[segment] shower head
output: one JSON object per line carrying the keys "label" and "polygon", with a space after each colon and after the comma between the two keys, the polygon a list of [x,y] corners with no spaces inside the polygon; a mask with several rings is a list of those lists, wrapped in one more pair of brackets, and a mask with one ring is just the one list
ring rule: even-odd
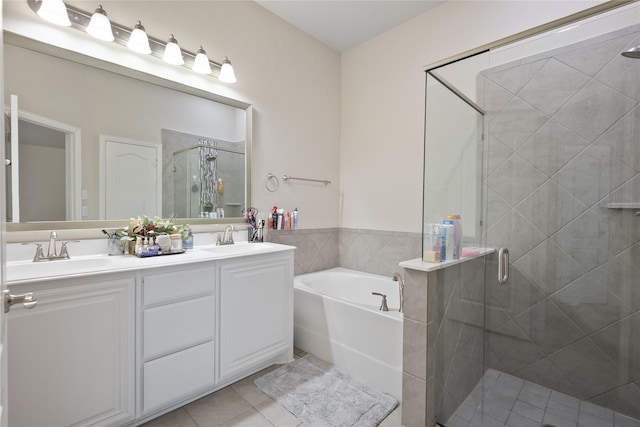
{"label": "shower head", "polygon": [[640,59],[640,46],[637,46],[621,53],[622,56],[630,58],[639,59]]}

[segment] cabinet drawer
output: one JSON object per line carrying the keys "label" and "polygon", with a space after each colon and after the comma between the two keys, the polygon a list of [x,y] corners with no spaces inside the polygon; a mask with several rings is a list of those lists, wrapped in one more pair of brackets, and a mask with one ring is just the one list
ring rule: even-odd
{"label": "cabinet drawer", "polygon": [[213,339],[215,322],[215,297],[212,295],[152,308],[144,310],[144,359],[146,360]]}
{"label": "cabinet drawer", "polygon": [[214,345],[212,341],[204,344],[145,363],[143,368],[144,382],[143,412],[147,413],[161,409],[171,403],[177,402],[214,385]]}
{"label": "cabinet drawer", "polygon": [[171,301],[177,299],[206,294],[214,292],[214,285],[215,271],[213,267],[208,267],[158,274],[144,275],[143,296],[143,301],[144,305],[148,305]]}

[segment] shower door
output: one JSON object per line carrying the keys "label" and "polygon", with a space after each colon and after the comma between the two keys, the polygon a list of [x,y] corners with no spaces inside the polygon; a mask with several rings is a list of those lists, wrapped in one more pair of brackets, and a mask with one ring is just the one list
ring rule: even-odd
{"label": "shower door", "polygon": [[[480,106],[482,90],[478,85],[484,83],[476,78],[478,71],[489,68],[489,53],[482,53],[466,60],[426,71],[426,103],[424,181],[424,236],[429,223],[441,223],[447,215],[459,214],[461,218],[464,246],[480,246],[482,182],[484,111]],[[481,393],[473,393],[483,376],[484,324],[484,294],[485,260],[481,257],[442,269],[437,274],[434,337],[436,353],[433,364],[429,363],[428,381],[434,383],[435,397],[427,397],[427,407],[434,405],[436,421],[442,425],[456,425],[454,415],[463,402],[471,402],[481,408]],[[429,420],[433,416],[428,409]]]}
{"label": "shower door", "polygon": [[486,268],[485,367],[483,378],[483,426],[535,426],[640,426],[640,331],[640,130],[640,59],[625,58],[621,53],[640,44],[640,17],[637,4],[491,51],[491,68],[483,73],[487,134],[486,141],[484,233],[488,247],[510,247],[510,280],[505,286],[496,283],[493,266]]}

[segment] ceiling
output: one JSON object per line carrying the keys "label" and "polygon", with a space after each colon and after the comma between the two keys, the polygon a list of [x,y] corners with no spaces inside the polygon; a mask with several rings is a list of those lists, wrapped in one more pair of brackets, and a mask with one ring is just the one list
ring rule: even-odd
{"label": "ceiling", "polygon": [[256,2],[281,18],[335,50],[341,52],[372,38],[437,6],[446,1],[428,0],[256,0]]}

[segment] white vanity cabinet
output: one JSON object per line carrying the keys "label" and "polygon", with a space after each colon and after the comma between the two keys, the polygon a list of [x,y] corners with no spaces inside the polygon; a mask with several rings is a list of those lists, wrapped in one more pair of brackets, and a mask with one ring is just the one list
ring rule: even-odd
{"label": "white vanity cabinet", "polygon": [[[293,359],[293,248],[279,245],[238,247],[217,249],[234,255],[209,256],[205,251],[192,251],[178,257],[145,260],[132,257],[110,257],[111,271],[51,276],[46,279],[15,279],[8,286],[14,294],[33,292],[38,305],[30,310],[15,304],[8,315],[9,426],[124,426],[140,424],[252,374],[274,363],[285,363]],[[33,268],[50,267],[54,264],[42,264]]]}
{"label": "white vanity cabinet", "polygon": [[142,275],[140,293],[142,304],[140,312],[142,339],[138,342],[141,347],[140,398],[141,415],[146,416],[192,397],[213,387],[215,382],[215,326],[216,322],[215,263],[209,262],[188,266],[164,268],[154,272]]}
{"label": "white vanity cabinet", "polygon": [[13,306],[8,316],[8,342],[9,426],[124,425],[134,420],[134,333],[135,327],[134,308],[135,274],[119,274],[115,274],[27,283],[9,287],[12,293],[34,292],[38,302],[36,308],[29,310],[23,308],[20,304]]}
{"label": "white vanity cabinet", "polygon": [[274,363],[284,363],[291,360],[293,353],[293,251],[219,261],[220,335],[219,342],[220,350],[219,381],[223,383],[231,382]]}

